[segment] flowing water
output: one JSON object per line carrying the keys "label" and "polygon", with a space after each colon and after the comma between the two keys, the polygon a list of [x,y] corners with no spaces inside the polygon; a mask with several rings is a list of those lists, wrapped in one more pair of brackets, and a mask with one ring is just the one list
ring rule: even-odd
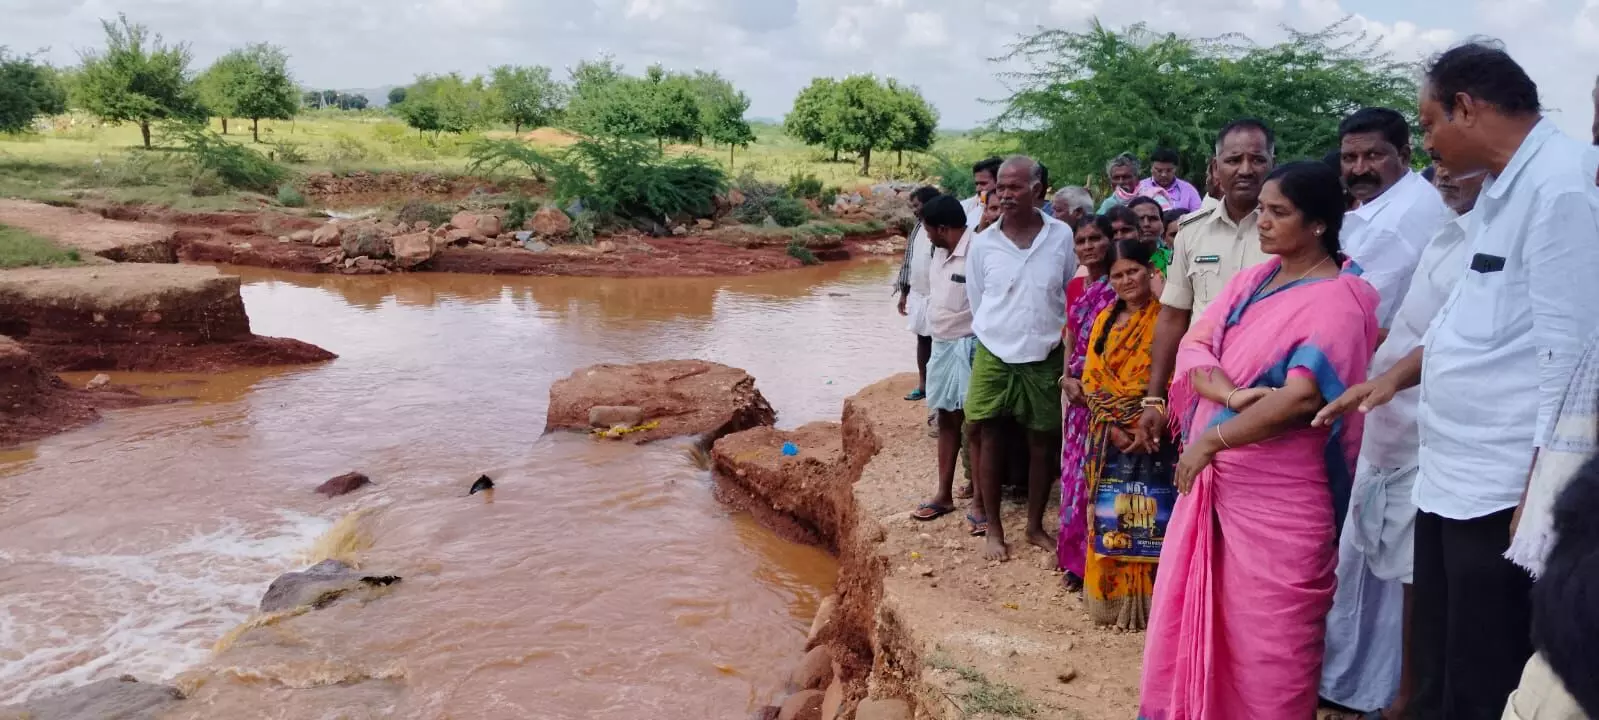
{"label": "flowing water", "polygon": [[[255,370],[208,377],[122,374],[113,379],[187,401],[113,413],[96,425],[0,456],[0,704],[124,673],[178,684],[192,694],[177,718],[738,718],[779,697],[817,602],[830,592],[836,567],[824,552],[782,541],[712,499],[709,476],[673,441],[640,448],[568,435],[540,437],[550,383],[588,364],[697,356],[751,371],[785,427],[837,416],[846,395],[909,364],[910,347],[887,290],[893,268],[882,262],[841,264],[742,279],[535,279],[423,274],[352,278],[238,269],[255,332],[305,339],[342,355],[332,363],[308,368]],[[358,559],[363,571],[404,576],[387,593],[292,617],[251,618],[269,580],[336,552],[312,550],[319,538]],[[371,475],[374,486],[331,501],[311,492],[323,479],[351,470]],[[497,481],[492,503],[466,491],[481,472]],[[263,627],[217,644],[247,619]]]}

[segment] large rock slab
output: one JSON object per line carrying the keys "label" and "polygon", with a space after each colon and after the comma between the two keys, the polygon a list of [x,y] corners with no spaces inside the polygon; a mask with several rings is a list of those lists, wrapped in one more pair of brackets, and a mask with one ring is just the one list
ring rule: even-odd
{"label": "large rock slab", "polygon": [[277,578],[270,584],[259,605],[260,612],[274,612],[302,606],[322,608],[353,592],[365,592],[373,588],[388,586],[401,580],[395,576],[377,576],[359,573],[350,566],[337,560],[325,560],[302,571],[285,573]]}
{"label": "large rock slab", "polygon": [[178,265],[119,264],[102,266],[0,271],[0,333],[13,337],[34,353],[48,370],[135,370],[182,371],[315,362],[334,358],[331,353],[299,341],[253,336],[240,292],[240,280],[210,267]]}
{"label": "large rock slab", "polygon": [[179,691],[169,686],[139,682],[131,676],[125,675],[119,678],[108,679],[16,705],[0,707],[0,720],[156,720],[184,698]]}
{"label": "large rock slab", "polygon": [[159,263],[176,263],[174,227],[154,223],[116,221],[88,212],[27,201],[0,199],[0,224],[16,227],[49,239],[64,247],[77,250],[85,256],[97,256],[120,262]]}
{"label": "large rock slab", "polygon": [[639,443],[680,436],[698,436],[706,445],[727,434],[775,423],[775,411],[756,388],[754,378],[743,370],[702,360],[668,360],[629,365],[602,364],[581,369],[551,386],[545,431],[589,429],[591,408],[603,406],[633,406],[642,409],[646,429],[622,435],[623,439]]}

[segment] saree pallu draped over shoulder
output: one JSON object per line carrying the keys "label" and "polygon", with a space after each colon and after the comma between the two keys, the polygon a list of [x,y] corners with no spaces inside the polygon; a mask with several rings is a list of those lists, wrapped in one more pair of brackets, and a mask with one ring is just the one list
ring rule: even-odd
{"label": "saree pallu draped over shoulder", "polygon": [[[1334,599],[1337,526],[1346,508],[1362,429],[1359,414],[1352,414],[1329,428],[1298,427],[1267,440],[1219,452],[1176,505],[1162,551],[1146,647],[1140,714],[1141,720],[1303,720],[1314,716],[1324,643],[1325,617]],[[1377,294],[1351,262],[1336,278],[1292,282],[1269,292],[1263,291],[1281,269],[1276,259],[1238,274],[1182,340],[1171,395],[1173,420],[1189,439],[1237,414],[1196,394],[1189,379],[1194,370],[1217,368],[1240,387],[1282,387],[1291,375],[1313,377],[1325,402],[1364,379],[1377,337]]]}

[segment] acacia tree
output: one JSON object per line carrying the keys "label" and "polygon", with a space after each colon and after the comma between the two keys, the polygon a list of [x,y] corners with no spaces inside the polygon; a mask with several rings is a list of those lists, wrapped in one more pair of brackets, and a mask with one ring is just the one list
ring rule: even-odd
{"label": "acacia tree", "polygon": [[489,121],[492,110],[492,101],[482,76],[478,76],[468,80],[456,72],[447,75],[421,76],[407,90],[406,99],[395,111],[412,127],[418,129],[420,133],[433,132],[435,137],[442,132],[463,133],[481,127]]}
{"label": "acacia tree", "polygon": [[264,43],[258,43],[230,52],[222,57],[196,81],[201,99],[210,111],[222,118],[223,133],[227,133],[227,120],[230,115],[250,119],[253,140],[259,143],[259,119],[291,119],[299,107],[299,97],[287,67],[287,56],[281,48]]}
{"label": "acacia tree", "polygon": [[27,129],[36,116],[65,112],[66,106],[66,92],[55,70],[47,65],[36,63],[32,58],[11,56],[4,47],[0,45],[0,133],[16,133]]}
{"label": "acacia tree", "polygon": [[138,124],[145,149],[151,147],[151,123],[170,119],[201,120],[204,114],[196,98],[188,76],[190,53],[187,44],[167,45],[159,34],[150,32],[146,27],[129,23],[126,16],[120,15],[117,22],[101,21],[107,38],[104,50],[81,52],[81,67],[73,85],[75,104],[104,121],[115,124],[133,122]]}
{"label": "acacia tree", "polygon": [[523,126],[534,128],[550,125],[565,102],[565,88],[552,77],[550,68],[542,66],[514,66],[506,65],[492,69],[491,87],[496,97],[496,107],[500,120],[511,123],[518,134]]}
{"label": "acacia tree", "polygon": [[657,140],[658,148],[663,148],[666,140],[685,142],[695,141],[701,132],[702,120],[699,101],[689,77],[679,74],[668,73],[659,65],[653,65],[648,69],[640,87],[646,98],[645,102],[649,134]]}
{"label": "acacia tree", "polygon": [[755,140],[754,133],[744,116],[750,106],[750,101],[746,94],[736,90],[731,96],[717,98],[709,108],[703,120],[706,134],[713,142],[728,145],[729,151],[729,168],[733,166],[735,148],[746,147]]}
{"label": "acacia tree", "polygon": [[1277,131],[1279,158],[1319,157],[1336,144],[1338,122],[1347,112],[1362,106],[1387,106],[1412,115],[1416,91],[1413,66],[1395,61],[1379,49],[1379,39],[1353,31],[1348,18],[1315,33],[1290,32],[1289,40],[1263,47],[1242,38],[1200,39],[1150,32],[1140,24],[1117,32],[1096,22],[1084,32],[1045,30],[1021,37],[1001,60],[1023,62],[1029,69],[1001,76],[1015,90],[992,125],[1015,134],[1023,150],[1069,176],[1100,177],[1105,161],[1122,152],[1147,153],[1160,146],[1179,148],[1189,180],[1201,181],[1217,129],[1241,116],[1258,116]]}
{"label": "acacia tree", "polygon": [[835,119],[832,114],[835,105],[834,98],[839,82],[829,77],[817,77],[796,96],[792,109],[784,119],[784,129],[787,134],[809,145],[824,146],[833,152],[833,161],[837,162],[841,147],[837,142],[840,136],[833,126]]}

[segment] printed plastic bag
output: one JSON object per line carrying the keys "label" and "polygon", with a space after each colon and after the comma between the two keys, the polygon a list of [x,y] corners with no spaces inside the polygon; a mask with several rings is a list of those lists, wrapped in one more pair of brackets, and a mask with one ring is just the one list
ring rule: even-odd
{"label": "printed plastic bag", "polygon": [[1090,531],[1093,551],[1101,556],[1114,557],[1127,561],[1157,562],[1177,495],[1173,478],[1176,456],[1174,448],[1155,454],[1124,454],[1111,446],[1103,467],[1093,500],[1094,509]]}

